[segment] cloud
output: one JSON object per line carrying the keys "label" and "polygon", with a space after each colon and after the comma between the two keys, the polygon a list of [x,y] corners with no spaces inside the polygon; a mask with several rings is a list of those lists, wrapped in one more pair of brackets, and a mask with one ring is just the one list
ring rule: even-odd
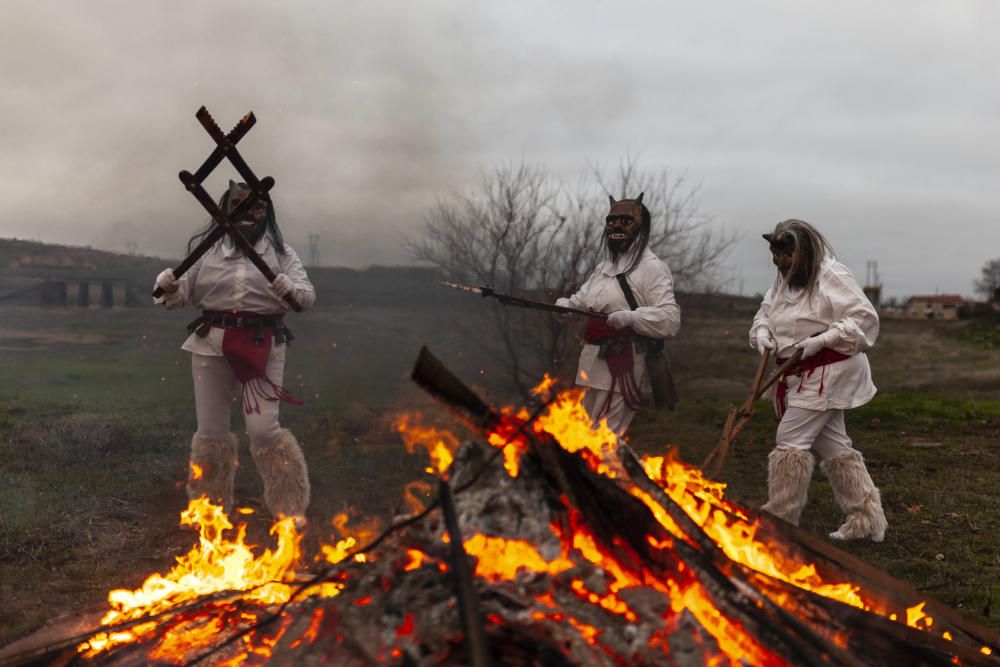
{"label": "cloud", "polygon": [[[251,108],[260,121],[240,147],[256,171],[276,177],[275,196],[287,238],[298,247],[319,233],[323,263],[358,266],[409,261],[399,244],[399,234],[414,233],[435,198],[475,186],[481,170],[520,159],[541,164],[571,182],[590,164],[616,164],[625,154],[638,155],[643,166],[683,172],[702,187],[702,208],[749,237],[782,216],[805,215],[829,225],[835,245],[851,257],[881,253],[883,274],[905,290],[938,283],[943,290],[967,292],[989,248],[1000,246],[992,188],[997,179],[999,81],[995,66],[1000,51],[991,32],[1000,10],[990,2],[801,3],[779,0],[751,4],[720,0],[697,3],[633,1],[611,5],[592,0],[500,3],[441,0],[417,3],[282,2],[140,3],[112,0],[84,4],[10,0],[0,38],[0,68],[6,87],[0,106],[0,195],[5,203],[0,234],[123,249],[134,243],[145,252],[176,256],[207,216],[176,180],[178,170],[195,168],[212,148],[193,114],[204,103],[226,130]],[[733,265],[756,289],[768,279],[749,246],[733,255]],[[218,193],[231,173],[220,172],[205,184]],[[944,262],[928,255],[933,249],[966,261]],[[943,223],[954,233],[942,243],[934,235]]]}

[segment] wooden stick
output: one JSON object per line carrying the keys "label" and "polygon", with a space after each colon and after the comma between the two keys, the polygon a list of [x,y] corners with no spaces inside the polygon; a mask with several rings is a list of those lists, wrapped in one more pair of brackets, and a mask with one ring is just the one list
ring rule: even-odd
{"label": "wooden stick", "polygon": [[792,367],[800,361],[802,354],[802,349],[797,349],[795,353],[781,364],[766,380],[762,380],[770,357],[770,349],[763,354],[754,379],[750,395],[740,407],[731,409],[724,426],[719,442],[703,461],[701,468],[707,478],[715,478],[720,471],[732,443],[747,425],[755,413],[756,401]]}
{"label": "wooden stick", "polygon": [[474,586],[473,575],[463,543],[463,538],[459,525],[450,487],[447,480],[442,478],[439,483],[439,497],[447,531],[450,538],[450,563],[456,595],[460,621],[468,654],[467,659],[470,667],[492,667],[493,663],[479,602]]}

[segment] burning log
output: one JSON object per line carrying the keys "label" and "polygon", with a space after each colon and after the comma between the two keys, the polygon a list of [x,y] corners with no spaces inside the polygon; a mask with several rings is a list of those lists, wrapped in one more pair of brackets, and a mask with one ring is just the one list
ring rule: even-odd
{"label": "burning log", "polygon": [[726,501],[720,485],[705,481],[699,471],[671,459],[639,460],[608,431],[592,431],[575,395],[562,394],[535,414],[494,411],[426,353],[418,364],[414,379],[482,432],[486,442],[465,442],[455,453],[441,485],[444,513],[436,502],[415,515],[403,517],[371,544],[310,575],[282,583],[292,588],[282,603],[254,601],[245,592],[218,593],[137,621],[131,640],[95,650],[94,631],[28,651],[0,653],[0,664],[206,664],[469,665],[696,665],[709,664],[814,665],[818,664],[997,665],[997,636],[800,529]]}

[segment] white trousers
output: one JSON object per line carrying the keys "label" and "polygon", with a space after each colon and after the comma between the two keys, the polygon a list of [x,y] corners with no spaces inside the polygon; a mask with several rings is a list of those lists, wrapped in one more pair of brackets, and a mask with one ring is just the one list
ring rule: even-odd
{"label": "white trousers", "polygon": [[[198,430],[198,435],[207,438],[218,438],[226,436],[230,432],[231,410],[234,404],[242,412],[242,406],[237,389],[242,388],[227,360],[221,356],[209,356],[192,353],[192,370]],[[264,444],[276,441],[279,436],[279,401],[259,400],[260,413],[245,414],[246,431],[252,444]],[[267,377],[279,386],[282,382],[285,360],[284,349],[277,351],[273,347],[266,366]]]}
{"label": "white trousers", "polygon": [[624,434],[634,417],[636,412],[628,408],[623,397],[620,392],[615,392],[607,411],[598,420],[597,416],[605,405],[608,399],[609,391],[586,386],[582,401],[582,405],[595,425],[602,419],[606,419],[609,428],[620,437]]}
{"label": "white trousers", "polygon": [[823,461],[834,459],[853,450],[852,441],[847,435],[844,414],[844,410],[831,410],[821,411],[789,406],[778,426],[776,437],[776,449],[808,451],[812,447]]}

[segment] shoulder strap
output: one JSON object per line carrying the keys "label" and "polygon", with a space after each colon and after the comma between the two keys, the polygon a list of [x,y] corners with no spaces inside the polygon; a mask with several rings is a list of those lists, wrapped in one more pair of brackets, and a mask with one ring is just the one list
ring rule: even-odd
{"label": "shoulder strap", "polygon": [[632,291],[627,282],[626,275],[625,273],[618,273],[616,277],[627,301],[631,309],[634,310],[638,308],[638,304]]}
{"label": "shoulder strap", "polygon": [[[639,307],[633,292],[627,282],[625,273],[616,274],[617,279],[631,310],[635,310]],[[636,333],[636,338],[646,342],[648,352],[655,354],[663,354],[664,344],[662,339],[653,338]]]}

